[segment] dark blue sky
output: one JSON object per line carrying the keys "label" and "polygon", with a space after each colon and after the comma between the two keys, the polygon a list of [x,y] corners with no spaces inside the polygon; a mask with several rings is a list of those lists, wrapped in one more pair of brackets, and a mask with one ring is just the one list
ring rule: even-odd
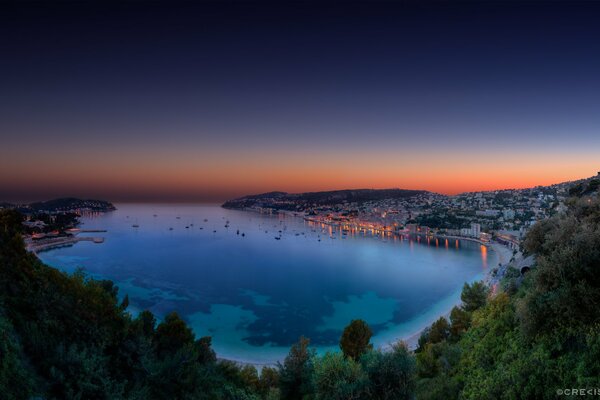
{"label": "dark blue sky", "polygon": [[[0,4],[0,131],[4,141],[0,166],[0,198],[37,198],[58,195],[91,195],[127,200],[211,200],[249,192],[278,189],[296,191],[348,187],[413,187],[449,192],[485,188],[541,184],[595,174],[600,154],[600,3],[588,2],[368,2],[281,2],[273,4],[243,1],[204,3],[23,2]],[[511,184],[506,172],[522,171]]]}

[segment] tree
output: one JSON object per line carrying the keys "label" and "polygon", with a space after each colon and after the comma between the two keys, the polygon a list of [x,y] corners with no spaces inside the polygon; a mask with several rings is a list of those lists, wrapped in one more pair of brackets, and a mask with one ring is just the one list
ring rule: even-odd
{"label": "tree", "polygon": [[266,397],[271,393],[278,389],[279,383],[279,374],[277,369],[268,366],[264,366],[261,371],[260,375],[259,384],[259,391],[262,395]]}
{"label": "tree", "polygon": [[449,337],[450,333],[450,326],[448,322],[445,317],[441,317],[433,323],[430,328],[428,338],[429,343],[437,343],[441,342]]}
{"label": "tree", "polygon": [[313,383],[312,379],[313,367],[313,359],[315,356],[315,351],[309,348],[310,340],[302,336],[297,343],[293,344],[288,355],[286,357],[283,364],[278,364],[279,374],[279,385],[281,393],[281,398],[285,400],[301,400],[305,394],[311,394],[313,391]]}
{"label": "tree", "polygon": [[365,321],[358,319],[360,320],[352,320],[350,324],[343,331],[340,341],[340,347],[345,356],[349,357],[355,360],[359,359],[361,355],[372,348],[370,341],[373,333]]}
{"label": "tree", "polygon": [[364,391],[367,385],[367,376],[362,369],[360,364],[349,357],[345,357],[339,353],[328,353],[321,357],[316,359],[314,370],[314,374],[316,397],[317,400],[348,400],[364,398]]}
{"label": "tree", "polygon": [[414,389],[415,363],[414,357],[412,357],[404,343],[400,342],[393,345],[391,351],[369,351],[360,358],[360,363],[368,378],[368,385],[366,389],[366,398],[385,400],[399,400],[411,398]]}
{"label": "tree", "polygon": [[469,328],[471,324],[471,314],[463,309],[458,307],[453,307],[450,314],[450,323],[451,321],[450,330],[450,334],[451,338],[455,341],[459,339],[462,334],[466,332]]}
{"label": "tree", "polygon": [[30,398],[33,393],[34,383],[31,371],[24,365],[22,349],[18,342],[14,330],[9,321],[2,316],[3,311],[0,307],[0,391],[4,399],[11,400]]}
{"label": "tree", "polygon": [[245,365],[240,369],[239,373],[243,383],[243,387],[249,388],[255,391],[259,391],[260,381],[257,369],[254,365]]}
{"label": "tree", "polygon": [[472,312],[485,305],[489,290],[483,282],[477,281],[470,285],[467,283],[464,284],[463,289],[461,295],[461,299],[463,303],[462,307],[465,311]]}
{"label": "tree", "polygon": [[[555,330],[579,327],[595,323],[600,320],[600,271],[600,199],[583,198],[572,202],[568,214],[555,216],[546,223],[537,224],[528,235],[525,244],[526,251],[536,255],[536,266],[531,270],[527,280],[531,287],[519,304],[518,311],[524,332],[531,338],[543,332],[549,333]],[[533,235],[536,239],[530,239],[529,235]]]}
{"label": "tree", "polygon": [[144,310],[138,314],[137,318],[136,318],[135,322],[139,324],[139,328],[143,336],[148,337],[153,337],[156,323],[156,319],[154,315],[148,310]]}
{"label": "tree", "polygon": [[186,345],[191,344],[194,340],[194,335],[190,328],[186,324],[174,311],[165,317],[163,322],[159,324],[156,330],[154,341],[157,353],[159,356],[163,356],[175,353]]}

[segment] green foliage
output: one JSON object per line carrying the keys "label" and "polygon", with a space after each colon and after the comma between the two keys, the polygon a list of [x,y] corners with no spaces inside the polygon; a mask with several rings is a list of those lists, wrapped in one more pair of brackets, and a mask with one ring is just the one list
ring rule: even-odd
{"label": "green foliage", "polygon": [[450,332],[450,336],[453,341],[457,341],[469,328],[471,324],[471,313],[459,307],[453,307],[450,314],[450,322],[451,322],[449,330]]}
{"label": "green foliage", "polygon": [[387,400],[398,400],[411,398],[414,389],[415,379],[415,362],[414,358],[403,343],[399,343],[392,346],[391,350],[386,352],[378,351],[370,351],[363,355],[360,360],[361,365],[368,378],[368,382],[365,392],[365,398]]}
{"label": "green foliage", "polygon": [[430,343],[438,343],[448,338],[450,334],[450,326],[448,322],[445,317],[441,317],[432,324],[429,330],[428,341]]}
{"label": "green foliage", "polygon": [[515,268],[507,268],[505,274],[500,283],[500,288],[501,286],[502,291],[510,295],[516,294],[521,280],[521,274],[519,270]]}
{"label": "green foliage", "polygon": [[582,199],[574,203],[571,212],[566,215],[555,217],[550,221],[532,229],[537,241],[527,240],[525,246],[527,251],[536,253],[537,267],[530,272],[531,289],[518,306],[524,332],[530,337],[560,329],[571,327],[587,326],[600,321],[600,244],[600,200]]}
{"label": "green foliage", "polygon": [[461,294],[462,308],[468,312],[472,312],[485,305],[489,290],[483,282],[477,281],[470,285],[467,283],[464,284],[463,289]]}
{"label": "green foliage", "polygon": [[322,357],[316,359],[314,370],[314,377],[316,392],[315,399],[320,400],[342,400],[361,399],[366,388],[368,379],[367,375],[362,369],[359,363],[348,357],[336,352],[337,353],[327,353]]}
{"label": "green foliage", "polygon": [[[459,398],[464,399],[554,399],[558,388],[592,388],[600,386],[600,310],[597,306],[600,302],[600,203],[598,199],[584,198],[571,201],[569,211],[564,215],[557,215],[548,220],[539,222],[529,232],[524,242],[525,252],[536,257],[536,266],[522,279],[517,270],[508,273],[502,283],[503,291],[493,298],[486,301],[487,293],[479,288],[464,286],[462,307],[454,309],[451,315],[451,335],[449,340],[433,343],[430,332],[420,341],[420,349],[417,355],[417,399]],[[467,317],[470,316],[470,327],[466,330],[458,328]],[[456,341],[455,327],[463,333]]]}
{"label": "green foliage", "polygon": [[276,390],[279,397],[279,373],[277,369],[268,366],[264,366],[261,371],[259,381],[259,391],[264,397],[268,397],[269,395],[274,396]]}
{"label": "green foliage", "polygon": [[287,400],[301,400],[305,395],[313,392],[313,360],[315,356],[315,351],[309,348],[310,340],[301,336],[298,343],[293,344],[288,355],[285,359],[283,364],[278,364],[279,374],[279,385],[282,399]]}
{"label": "green foliage", "polygon": [[51,366],[49,372],[49,385],[48,394],[54,398],[83,399],[117,399],[124,398],[125,382],[120,382],[111,376],[109,369],[108,358],[98,347],[82,347],[75,344],[60,344],[49,363]]}
{"label": "green foliage", "polygon": [[569,194],[572,196],[580,197],[593,194],[593,193],[597,193],[600,186],[600,179],[596,178],[593,178],[588,181],[585,181],[573,186],[569,190]]}
{"label": "green foliage", "polygon": [[359,360],[360,356],[370,349],[372,349],[372,344],[369,343],[372,335],[372,332],[368,325],[362,320],[352,320],[350,324],[344,329],[340,342],[340,347],[345,356],[349,357],[355,360]]}
{"label": "green foliage", "polygon": [[183,348],[184,346],[189,345],[194,342],[194,335],[190,328],[186,324],[174,311],[165,317],[163,322],[158,325],[154,338],[154,342],[157,354],[160,357],[166,355],[175,353]]}
{"label": "green foliage", "polygon": [[2,316],[3,311],[0,307],[0,392],[5,400],[16,400],[30,397],[34,392],[34,379],[32,371],[27,367],[24,358],[25,356],[12,326],[9,321]]}

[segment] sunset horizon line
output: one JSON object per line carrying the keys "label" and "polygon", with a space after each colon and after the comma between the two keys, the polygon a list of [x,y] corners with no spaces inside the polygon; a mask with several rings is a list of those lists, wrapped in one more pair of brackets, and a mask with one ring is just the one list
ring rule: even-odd
{"label": "sunset horizon line", "polygon": [[[394,186],[368,187],[363,186],[357,187],[343,187],[337,188],[333,187],[316,190],[283,190],[277,189],[247,192],[242,194],[222,195],[213,195],[209,194],[201,195],[179,195],[175,193],[170,196],[134,194],[108,195],[76,193],[68,193],[64,195],[33,196],[29,199],[12,200],[0,198],[0,203],[27,204],[65,198],[94,199],[99,199],[116,203],[127,204],[219,204],[227,201],[245,197],[277,192],[292,194],[370,190],[397,190],[420,191],[447,196],[456,196],[470,193],[515,190],[521,190],[539,187],[547,187],[591,178],[597,175],[592,174],[576,178],[532,185],[525,184],[521,185],[483,188],[472,190],[454,191],[446,192],[423,188]],[[596,174],[600,175],[600,166]]]}

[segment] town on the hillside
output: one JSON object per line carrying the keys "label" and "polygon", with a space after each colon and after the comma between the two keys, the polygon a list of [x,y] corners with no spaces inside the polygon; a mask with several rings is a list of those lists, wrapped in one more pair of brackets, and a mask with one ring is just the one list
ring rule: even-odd
{"label": "town on the hillside", "polygon": [[290,212],[303,216],[308,221],[338,226],[344,229],[366,230],[377,233],[426,235],[469,238],[485,242],[494,239],[511,247],[517,247],[521,238],[535,222],[566,210],[565,200],[580,190],[596,190],[600,181],[600,172],[596,177],[546,186],[540,186],[524,189],[511,189],[463,193],[456,195],[445,195],[426,191],[378,190],[351,190],[302,194],[291,194],[276,192],[244,197],[226,202],[225,207],[252,210],[263,213]]}

